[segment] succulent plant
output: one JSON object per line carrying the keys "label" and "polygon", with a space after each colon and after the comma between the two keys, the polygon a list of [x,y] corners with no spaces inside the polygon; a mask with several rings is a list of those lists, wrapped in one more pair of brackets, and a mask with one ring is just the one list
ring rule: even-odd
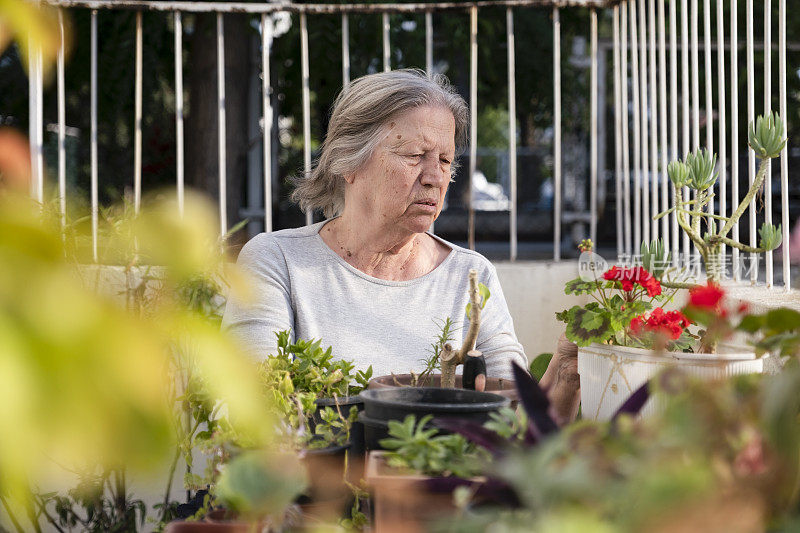
{"label": "succulent plant", "polygon": [[780,117],[775,111],[765,116],[759,116],[755,122],[750,123],[748,135],[748,143],[755,153],[760,159],[769,159],[778,157],[783,149],[787,141],[785,134],[785,127]]}
{"label": "succulent plant", "polygon": [[665,248],[663,239],[654,239],[648,246],[647,242],[642,242],[640,250],[642,258],[642,266],[657,278],[661,279],[667,268],[671,259],[671,255]]}
{"label": "succulent plant", "polygon": [[688,185],[688,184],[691,179],[691,169],[681,161],[674,161],[668,165],[668,174],[670,179],[676,188],[681,188]]}
{"label": "succulent plant", "polygon": [[[674,212],[677,216],[677,222],[697,248],[706,266],[706,273],[710,281],[719,282],[724,272],[717,267],[724,264],[724,247],[728,246],[749,253],[762,253],[777,248],[782,240],[780,225],[764,224],[760,230],[760,244],[758,248],[748,246],[727,236],[744,214],[761,189],[770,166],[770,159],[778,157],[786,145],[785,126],[778,114],[773,112],[758,118],[749,125],[748,138],[750,146],[761,163],[748,191],[729,216],[714,213],[708,210],[714,196],[713,187],[717,179],[716,164],[716,155],[705,149],[699,149],[686,155],[683,161],[674,161],[668,165],[667,171],[675,190],[677,202],[675,206],[656,215],[655,220]],[[699,192],[694,199],[682,198],[681,190],[685,185]]]}
{"label": "succulent plant", "polygon": [[779,246],[782,242],[781,225],[776,226],[772,224],[764,223],[759,231],[760,240],[759,247],[768,250],[773,250]]}
{"label": "succulent plant", "polygon": [[717,156],[706,149],[699,149],[686,155],[685,164],[690,170],[691,174],[691,179],[688,184],[689,187],[698,191],[703,191],[713,186],[716,181],[718,173],[715,171]]}

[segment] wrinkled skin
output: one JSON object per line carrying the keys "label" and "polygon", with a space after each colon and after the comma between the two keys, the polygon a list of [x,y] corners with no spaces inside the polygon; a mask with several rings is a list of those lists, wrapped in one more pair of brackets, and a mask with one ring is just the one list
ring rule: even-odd
{"label": "wrinkled skin", "polygon": [[401,113],[384,125],[383,137],[365,164],[354,172],[345,176],[345,206],[341,216],[327,223],[320,233],[327,245],[354,267],[371,276],[391,280],[408,280],[427,274],[442,262],[449,252],[448,248],[425,233],[441,211],[451,178],[451,165],[455,155],[455,119],[448,109],[437,107],[422,107]]}
{"label": "wrinkled skin", "polygon": [[560,426],[574,420],[577,414],[580,403],[580,378],[578,372],[577,361],[578,345],[570,342],[563,333],[558,342],[557,348],[540,384],[546,390],[551,403],[552,416]]}

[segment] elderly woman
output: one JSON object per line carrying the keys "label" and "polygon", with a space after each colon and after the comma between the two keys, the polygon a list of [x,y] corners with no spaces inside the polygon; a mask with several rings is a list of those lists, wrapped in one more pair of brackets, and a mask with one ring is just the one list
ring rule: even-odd
{"label": "elderly woman", "polygon": [[[485,356],[488,376],[512,378],[511,361],[528,367],[493,265],[478,253],[454,245],[427,232],[441,210],[455,167],[455,159],[465,143],[469,116],[465,102],[440,75],[430,79],[422,71],[401,70],[365,76],[352,82],[337,98],[315,170],[299,182],[292,197],[305,210],[321,210],[328,219],[310,226],[257,235],[243,247],[237,262],[257,280],[250,301],[229,301],[223,322],[257,358],[275,351],[276,331],[291,329],[295,338],[319,338],[333,347],[334,357],[352,360],[359,369],[372,365],[376,375],[419,371],[443,320],[450,316],[456,323],[455,345],[467,324],[466,310],[469,269],[477,270],[479,279],[492,293],[484,309],[476,347]],[[575,410],[577,396],[574,357],[556,356],[543,380],[564,419]]]}

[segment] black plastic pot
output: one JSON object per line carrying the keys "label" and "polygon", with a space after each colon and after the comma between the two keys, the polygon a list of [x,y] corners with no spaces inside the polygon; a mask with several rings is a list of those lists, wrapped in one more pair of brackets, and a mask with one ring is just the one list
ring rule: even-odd
{"label": "black plastic pot", "polygon": [[[359,395],[355,396],[340,397],[335,399],[331,397],[320,398],[315,401],[317,408],[309,423],[310,429],[313,432],[316,425],[321,419],[320,411],[326,407],[336,409],[337,404],[343,417],[347,417],[352,407],[356,407],[359,413],[364,410],[363,401]],[[360,422],[355,422],[351,428],[349,453],[354,457],[361,457],[362,459],[365,452],[364,439],[364,428]]]}
{"label": "black plastic pot", "polygon": [[459,389],[424,387],[410,387],[408,388],[388,388],[363,391],[360,395],[364,402],[364,410],[359,416],[359,421],[364,425],[365,445],[368,450],[381,449],[379,441],[388,436],[388,420],[404,420],[407,415],[414,414],[418,420],[429,413],[435,417],[468,419],[480,423],[487,421],[490,413],[510,404],[510,399],[496,394]]}

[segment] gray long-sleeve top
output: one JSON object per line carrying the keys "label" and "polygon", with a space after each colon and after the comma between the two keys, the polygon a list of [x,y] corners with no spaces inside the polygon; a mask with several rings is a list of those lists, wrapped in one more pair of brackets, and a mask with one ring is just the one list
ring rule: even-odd
{"label": "gray long-sleeve top", "polygon": [[476,348],[486,356],[487,372],[490,377],[512,378],[511,361],[516,361],[526,368],[526,358],[514,332],[513,323],[493,265],[481,255],[437,238],[452,250],[443,262],[431,272],[414,280],[390,281],[372,277],[352,267],[326,245],[319,234],[323,223],[256,236],[244,246],[239,256],[238,265],[252,277],[251,294],[246,298],[229,298],[222,324],[239,338],[248,352],[260,360],[277,351],[276,331],[292,329],[292,338],[322,339],[322,347],[332,346],[334,358],[352,360],[358,370],[373,365],[374,376],[421,371],[444,319],[448,316],[455,321],[454,346],[459,346],[469,323],[464,309],[468,301],[468,271],[476,268],[479,280],[490,289],[491,295],[481,315],[482,321]]}

